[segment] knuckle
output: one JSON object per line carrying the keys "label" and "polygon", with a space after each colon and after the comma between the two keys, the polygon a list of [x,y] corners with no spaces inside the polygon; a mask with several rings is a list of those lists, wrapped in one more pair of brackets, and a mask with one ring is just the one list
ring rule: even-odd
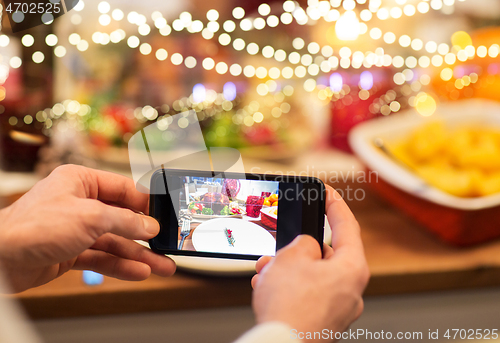
{"label": "knuckle", "polygon": [[89,233],[97,234],[97,237],[99,237],[106,232],[106,223],[104,215],[104,209],[98,203],[94,203],[93,204],[94,200],[85,200],[86,204],[82,208],[82,209],[79,213],[81,221],[85,224],[85,228],[87,229]]}
{"label": "knuckle", "polygon": [[78,172],[84,168],[81,166],[74,165],[70,164],[65,164],[57,167],[53,170],[51,174],[56,174],[54,175],[63,174],[69,174],[73,173]]}

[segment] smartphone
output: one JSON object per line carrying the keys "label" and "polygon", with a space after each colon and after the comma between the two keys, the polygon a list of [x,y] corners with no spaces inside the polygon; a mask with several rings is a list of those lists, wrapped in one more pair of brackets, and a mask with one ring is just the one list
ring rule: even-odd
{"label": "smartphone", "polygon": [[148,242],[155,253],[180,255],[255,260],[264,255],[274,256],[278,250],[290,243],[299,234],[308,234],[317,240],[319,247],[323,245],[325,201],[326,190],[322,181],[314,177],[205,171],[160,169],[152,175],[150,188],[150,215],[160,222],[160,233]]}

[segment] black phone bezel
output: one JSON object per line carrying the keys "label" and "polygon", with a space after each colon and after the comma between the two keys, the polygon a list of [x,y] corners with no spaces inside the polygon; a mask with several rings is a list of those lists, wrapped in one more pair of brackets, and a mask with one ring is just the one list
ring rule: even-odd
{"label": "black phone bezel", "polygon": [[[314,184],[319,186],[322,195],[318,201],[317,209],[317,213],[308,213],[303,205],[302,215],[305,219],[305,223],[313,215],[318,222],[317,227],[302,226],[303,231],[299,234],[307,234],[315,238],[322,250],[323,245],[326,189],[323,182],[316,177],[272,174],[238,173],[191,170],[171,169],[158,169],[153,174],[151,178],[150,191],[149,214],[160,222],[160,232],[165,229],[159,217],[156,213],[156,209],[160,208],[163,209],[171,207],[171,201],[170,197],[163,194],[156,194],[155,190],[165,190],[166,187],[165,172],[172,175],[181,176],[216,177],[227,175],[227,178],[252,180],[273,181],[292,183]],[[257,260],[262,256],[256,255],[233,254],[170,249],[165,249],[159,248],[155,237],[149,240],[149,244],[152,251],[159,254],[166,255],[192,256],[218,258],[249,260]]]}

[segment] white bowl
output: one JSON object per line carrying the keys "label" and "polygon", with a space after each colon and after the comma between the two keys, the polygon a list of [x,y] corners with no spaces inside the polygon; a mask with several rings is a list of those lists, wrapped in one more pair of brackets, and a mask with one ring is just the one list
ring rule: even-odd
{"label": "white bowl", "polygon": [[485,209],[500,205],[500,194],[481,197],[465,198],[454,196],[428,184],[409,169],[400,164],[378,148],[373,143],[374,138],[380,138],[387,142],[404,138],[416,128],[430,121],[440,121],[450,128],[467,125],[468,124],[500,129],[500,103],[488,100],[474,99],[439,104],[436,111],[431,117],[424,117],[420,115],[413,109],[401,112],[401,113],[368,121],[357,125],[351,132],[349,136],[349,142],[352,149],[368,168],[377,172],[380,177],[390,184],[413,195],[434,203],[448,207],[467,211]]}

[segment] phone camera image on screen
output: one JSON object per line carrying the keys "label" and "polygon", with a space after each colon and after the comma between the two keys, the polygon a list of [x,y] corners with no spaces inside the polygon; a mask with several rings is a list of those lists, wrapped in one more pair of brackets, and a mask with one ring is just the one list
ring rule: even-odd
{"label": "phone camera image on screen", "polygon": [[274,256],[279,249],[289,243],[299,234],[307,233],[318,239],[318,226],[322,226],[322,216],[321,201],[304,201],[304,190],[316,187],[320,192],[323,188],[316,184],[293,182],[281,182],[276,179],[243,174],[238,177],[218,177],[210,172],[169,172],[164,173],[162,178],[157,177],[157,182],[165,184],[166,195],[151,195],[151,213],[161,224],[160,234],[151,241],[152,248],[158,252],[188,255],[239,258],[257,258],[264,255]]}
{"label": "phone camera image on screen", "polygon": [[181,184],[178,238],[178,250],[186,250],[217,253],[261,255],[274,255],[276,250],[276,235],[278,211],[278,197],[279,183],[271,181],[247,180],[184,176],[180,178]]}

